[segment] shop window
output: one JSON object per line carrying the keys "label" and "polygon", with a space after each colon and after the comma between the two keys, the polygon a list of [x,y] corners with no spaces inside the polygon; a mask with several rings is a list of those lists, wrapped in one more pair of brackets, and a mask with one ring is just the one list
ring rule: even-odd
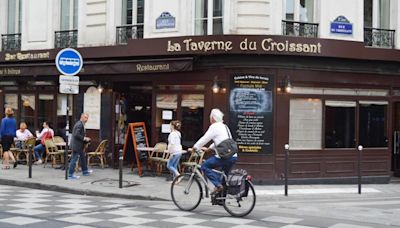
{"label": "shop window", "polygon": [[355,144],[355,120],[356,106],[356,102],[348,101],[325,101],[325,148],[354,148]]}
{"label": "shop window", "polygon": [[53,123],[54,125],[53,116],[55,116],[55,112],[53,103],[54,99],[54,95],[50,94],[39,94],[38,113],[38,120],[39,126],[42,126],[42,123],[45,121],[51,124],[51,128],[54,128]]}
{"label": "shop window", "polygon": [[35,95],[31,95],[23,94],[21,96],[21,111],[20,116],[21,114],[20,122],[24,122],[26,123],[28,128],[32,133],[35,132],[34,120],[35,106]]}
{"label": "shop window", "polygon": [[321,149],[321,137],[322,115],[322,103],[320,99],[291,99],[290,102],[289,130],[289,144],[291,149]]}
{"label": "shop window", "polygon": [[5,94],[5,98],[4,103],[5,108],[7,108],[8,107],[13,109],[14,113],[14,117],[18,120],[18,95],[16,94]]}
{"label": "shop window", "polygon": [[182,127],[181,132],[185,133],[185,137],[182,140],[182,145],[188,147],[192,147],[197,140],[202,136],[203,123],[204,105],[204,94],[183,94],[182,97],[181,107],[182,111]]}
{"label": "shop window", "polygon": [[162,142],[167,142],[168,135],[170,132],[170,126],[169,124],[171,120],[176,120],[177,118],[178,96],[177,94],[158,94],[156,97],[156,136],[157,142],[164,141]]}
{"label": "shop window", "polygon": [[[69,99],[69,112],[68,110],[69,118],[69,124],[71,125],[72,123],[73,103],[73,97],[65,94],[58,94],[57,97],[57,131],[61,131],[65,129],[66,127],[67,104],[67,96]],[[57,135],[63,135],[62,133],[56,132]],[[70,125],[70,129],[72,129],[72,125],[71,127]]]}
{"label": "shop window", "polygon": [[360,144],[366,147],[387,147],[387,102],[367,101],[360,101],[359,107],[359,126]]}
{"label": "shop window", "polygon": [[195,4],[194,35],[210,35],[223,34],[223,0],[195,0]]}

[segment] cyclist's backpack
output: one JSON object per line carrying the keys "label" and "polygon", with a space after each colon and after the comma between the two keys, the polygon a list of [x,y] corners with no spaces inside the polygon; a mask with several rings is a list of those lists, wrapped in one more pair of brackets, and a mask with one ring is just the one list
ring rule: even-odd
{"label": "cyclist's backpack", "polygon": [[246,170],[240,169],[234,169],[236,170],[232,170],[228,176],[226,184],[227,186],[227,194],[237,197],[246,197],[248,193],[248,187],[246,184],[247,173]]}

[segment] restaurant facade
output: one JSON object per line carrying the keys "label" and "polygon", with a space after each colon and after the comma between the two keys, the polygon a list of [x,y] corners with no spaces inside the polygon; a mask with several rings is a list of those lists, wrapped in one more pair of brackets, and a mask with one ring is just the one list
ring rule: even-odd
{"label": "restaurant facade", "polygon": [[[400,52],[396,50],[379,49],[366,47],[361,42],[282,36],[248,35],[225,35],[221,36],[196,36],[129,40],[126,45],[76,48],[83,56],[84,66],[79,75],[80,79],[79,94],[67,96],[59,93],[59,75],[54,62],[59,49],[5,52],[0,52],[0,74],[1,80],[0,107],[13,107],[18,122],[25,121],[31,130],[39,128],[42,121],[50,121],[56,130],[64,129],[66,121],[66,100],[70,99],[71,108],[69,119],[72,125],[83,111],[90,114],[87,133],[93,140],[93,147],[103,139],[109,139],[107,154],[109,166],[116,167],[118,160],[118,152],[123,147],[127,125],[133,122],[145,122],[150,144],[166,141],[168,134],[168,124],[172,119],[182,120],[182,143],[185,148],[192,146],[208,128],[210,110],[217,107],[225,113],[225,120],[239,145],[240,152],[237,167],[246,169],[258,183],[282,183],[285,160],[285,144],[290,144],[288,166],[290,183],[337,183],[352,182],[356,180],[359,157],[358,145],[362,145],[361,172],[366,182],[387,183],[391,177],[400,174],[399,142],[400,120]],[[136,159],[128,152],[124,159],[129,163]]]}

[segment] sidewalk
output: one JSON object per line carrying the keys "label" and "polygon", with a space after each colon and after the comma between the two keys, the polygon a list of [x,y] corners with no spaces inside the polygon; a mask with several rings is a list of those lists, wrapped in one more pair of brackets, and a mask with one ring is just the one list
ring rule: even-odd
{"label": "sidewalk", "polygon": [[[119,170],[110,168],[103,169],[95,167],[93,168],[94,172],[91,176],[82,176],[77,180],[65,180],[65,171],[52,168],[49,164],[45,169],[42,165],[32,166],[32,179],[28,178],[28,166],[24,165],[19,165],[16,169],[4,170],[0,170],[0,184],[10,185],[63,192],[92,195],[114,197],[130,199],[159,200],[171,200],[170,193],[170,183],[165,180],[165,177],[158,177],[148,176],[140,177],[128,168],[124,168],[123,173],[123,188],[119,189]],[[349,197],[393,196],[400,196],[400,183],[394,181],[393,183],[377,185],[374,184],[362,185],[362,195],[357,194],[358,190],[358,185],[289,185],[289,197],[284,197],[284,185],[259,185],[255,186],[258,199],[258,202],[274,200],[287,200],[322,197],[338,198]]]}

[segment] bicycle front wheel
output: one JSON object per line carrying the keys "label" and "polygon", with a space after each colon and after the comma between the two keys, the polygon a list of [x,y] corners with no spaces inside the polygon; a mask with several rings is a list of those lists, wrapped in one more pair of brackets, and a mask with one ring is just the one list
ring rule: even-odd
{"label": "bicycle front wheel", "polygon": [[190,211],[195,209],[200,203],[202,196],[202,191],[200,183],[198,179],[194,175],[192,178],[190,174],[182,174],[175,178],[171,185],[171,196],[174,203],[179,209],[186,211]]}
{"label": "bicycle front wheel", "polygon": [[253,185],[250,181],[246,180],[245,182],[246,186],[247,195],[243,196],[235,196],[227,194],[226,195],[224,206],[225,210],[230,214],[235,217],[242,217],[247,215],[254,209],[256,201],[256,196],[255,191]]}

